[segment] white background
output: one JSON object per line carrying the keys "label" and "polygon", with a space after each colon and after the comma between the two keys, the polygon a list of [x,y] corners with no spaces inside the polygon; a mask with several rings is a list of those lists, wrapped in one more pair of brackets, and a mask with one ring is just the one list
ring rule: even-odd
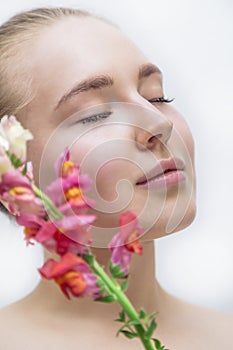
{"label": "white background", "polygon": [[[232,188],[233,174],[232,139],[233,99],[232,93],[233,71],[232,67],[233,57],[232,39],[233,29],[233,2],[229,0],[162,0],[145,0],[141,1],[129,0],[111,1],[107,0],[83,1],[43,1],[23,0],[17,1],[9,0],[0,4],[0,21],[2,22],[15,13],[32,7],[65,5],[90,10],[97,14],[104,15],[117,23],[162,70],[165,78],[165,92],[170,97],[175,97],[175,105],[186,118],[193,133],[196,145],[197,197],[197,217],[190,227],[180,232],[156,241],[157,267],[157,275],[162,286],[172,294],[197,304],[233,313],[233,260],[232,199],[233,193]],[[42,255],[40,247],[25,247],[21,229],[11,224],[1,214],[0,237],[0,271],[1,277],[0,306],[6,305],[29,293],[36,285],[39,280],[36,268],[42,264]]]}

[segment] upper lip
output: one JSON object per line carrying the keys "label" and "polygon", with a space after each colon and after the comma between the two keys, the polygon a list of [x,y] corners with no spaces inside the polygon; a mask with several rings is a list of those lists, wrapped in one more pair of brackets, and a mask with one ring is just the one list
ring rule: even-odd
{"label": "upper lip", "polygon": [[164,159],[159,161],[154,168],[153,168],[147,172],[146,172],[144,176],[140,177],[136,183],[136,185],[139,185],[147,182],[153,178],[154,178],[162,174],[167,170],[183,170],[185,165],[183,161],[179,158],[170,158],[168,159]]}

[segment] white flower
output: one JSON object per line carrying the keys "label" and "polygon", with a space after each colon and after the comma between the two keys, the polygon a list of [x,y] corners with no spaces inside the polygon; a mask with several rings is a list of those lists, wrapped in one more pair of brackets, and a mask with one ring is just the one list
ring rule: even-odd
{"label": "white flower", "polygon": [[0,128],[0,150],[7,150],[5,151],[9,150],[9,142],[4,138],[2,134],[2,133]]}
{"label": "white flower", "polygon": [[0,126],[0,152],[4,150],[6,151],[9,150],[9,142],[8,142],[6,134],[4,129],[2,125],[4,123],[5,117],[5,116],[1,119]]}
{"label": "white flower", "polygon": [[14,169],[13,165],[12,165],[10,160],[8,156],[7,156],[5,152],[0,149],[0,181],[1,183],[2,176],[5,172],[6,173],[13,171]]}
{"label": "white flower", "polygon": [[16,158],[20,159],[23,163],[26,159],[26,143],[27,141],[32,139],[33,137],[29,130],[24,129],[20,123],[21,122],[18,122],[14,116],[5,116],[1,119],[0,126],[0,146],[1,146],[6,150],[8,150],[10,154],[14,154]]}

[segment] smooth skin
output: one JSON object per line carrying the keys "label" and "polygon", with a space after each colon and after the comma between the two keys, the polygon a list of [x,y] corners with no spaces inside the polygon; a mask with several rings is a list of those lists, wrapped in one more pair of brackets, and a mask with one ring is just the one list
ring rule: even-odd
{"label": "smooth skin", "polygon": [[[55,129],[71,115],[96,104],[118,102],[130,103],[154,110],[157,116],[154,121],[145,114],[143,127],[120,123],[116,126],[111,125],[111,117],[98,121],[93,124],[77,123],[75,127],[77,135],[82,135],[70,150],[74,161],[83,162],[91,149],[97,150],[91,168],[101,167],[96,177],[96,185],[101,196],[107,201],[114,200],[116,184],[122,179],[127,179],[133,189],[133,196],[126,208],[139,214],[146,204],[148,191],[137,186],[137,180],[142,174],[142,170],[137,165],[143,158],[146,171],[152,166],[151,159],[148,155],[153,154],[158,160],[176,156],[181,158],[185,163],[186,181],[181,187],[176,185],[168,187],[165,198],[163,190],[150,190],[153,205],[150,205],[143,219],[145,223],[156,216],[158,203],[162,204],[162,209],[158,218],[142,238],[144,252],[142,257],[134,256],[131,267],[129,287],[127,294],[137,309],[143,307],[147,312],[160,311],[156,318],[158,325],[155,334],[170,350],[232,349],[233,316],[191,304],[170,295],[159,284],[155,276],[154,239],[168,234],[166,225],[171,217],[174,221],[174,227],[169,234],[183,229],[191,224],[196,215],[194,156],[194,142],[190,131],[185,120],[170,104],[158,102],[151,104],[149,100],[164,96],[161,73],[155,72],[139,81],[138,76],[139,67],[148,63],[148,59],[144,55],[120,30],[102,21],[91,18],[68,18],[43,31],[30,50],[30,56],[25,54],[25,63],[33,77],[33,99],[18,115],[24,126],[34,134],[34,140],[30,142],[28,158],[33,162],[36,179],[39,183],[40,160],[46,144]],[[77,299],[67,300],[53,282],[41,281],[37,288],[27,297],[3,309],[0,314],[1,330],[1,345],[4,350],[29,349],[35,350],[52,348],[57,350],[72,349],[143,349],[138,340],[128,340],[122,336],[114,337],[119,325],[114,321],[120,309],[116,304],[105,305],[88,299]],[[56,108],[58,100],[76,83],[91,76],[102,74],[108,75],[114,79],[114,85],[98,90],[93,89],[74,96]],[[120,160],[114,161],[115,149],[112,150],[112,160],[105,166],[101,166],[103,150],[101,146],[115,138],[127,141],[123,153],[130,162]],[[103,212],[98,222],[99,228],[115,226],[117,213],[105,215]],[[106,264],[110,255],[106,248],[96,248],[94,251],[100,263]],[[59,147],[64,146],[74,129],[68,127],[63,129],[64,143],[61,137]],[[180,203],[179,210],[172,212],[177,201]],[[52,151],[51,160],[57,156],[55,147]],[[122,193],[127,197],[129,193],[127,188]],[[161,138],[152,137],[161,134]]]}

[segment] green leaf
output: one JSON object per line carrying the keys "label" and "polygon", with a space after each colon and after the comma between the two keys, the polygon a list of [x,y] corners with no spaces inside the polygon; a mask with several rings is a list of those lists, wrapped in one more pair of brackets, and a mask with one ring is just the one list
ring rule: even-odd
{"label": "green leaf", "polygon": [[15,166],[13,167],[17,168],[22,165],[21,160],[17,158],[16,157],[14,154],[11,154],[10,157],[11,163]]}
{"label": "green leaf", "polygon": [[128,287],[128,280],[127,279],[123,281],[121,285],[121,289],[124,293],[127,289]]}
{"label": "green leaf", "polygon": [[83,259],[87,262],[89,266],[92,266],[94,262],[94,255],[90,254],[85,254],[84,256],[83,254]]}
{"label": "green leaf", "polygon": [[122,271],[123,272],[116,273],[114,277],[113,275],[113,277],[118,279],[123,278],[125,277],[125,273]]}
{"label": "green leaf", "polygon": [[110,261],[109,268],[109,270],[111,274],[114,278],[122,278],[126,275],[125,274],[122,270],[121,272],[121,265],[119,264],[115,265],[111,262],[113,261]]}
{"label": "green leaf", "polygon": [[107,303],[110,303],[116,301],[116,298],[112,295],[109,295],[105,296],[95,299],[95,301],[99,301]]}
{"label": "green leaf", "polygon": [[156,314],[157,316],[158,312],[157,310],[156,312],[154,312],[148,316],[148,320],[150,320],[155,317]]}
{"label": "green leaf", "polygon": [[160,341],[158,339],[154,338],[153,338],[152,339],[154,342],[157,350],[170,350],[166,348],[164,347],[166,346],[162,346]]}
{"label": "green leaf", "polygon": [[121,265],[119,264],[115,265],[111,262],[113,261],[110,261],[109,268],[109,269],[112,275],[113,274],[118,273],[120,271]]}
{"label": "green leaf", "polygon": [[157,339],[153,339],[157,350],[166,350],[164,346],[162,346],[160,341]]}
{"label": "green leaf", "polygon": [[157,350],[161,350],[161,342],[157,339],[153,338],[153,340],[155,344]]}
{"label": "green leaf", "polygon": [[125,313],[123,309],[120,313],[119,311],[119,318],[117,319],[114,320],[118,322],[123,322],[124,324],[125,320]]}
{"label": "green leaf", "polygon": [[149,340],[153,334],[154,330],[156,329],[157,325],[154,319],[153,319],[149,327],[146,332],[146,336]]}
{"label": "green leaf", "polygon": [[126,326],[137,325],[141,325],[141,321],[139,320],[132,320],[125,323]]}
{"label": "green leaf", "polygon": [[17,169],[19,167],[21,166],[21,160],[20,159],[16,159],[14,165]]}
{"label": "green leaf", "polygon": [[15,158],[14,154],[10,154],[10,159],[12,163],[13,165],[14,163]]}
{"label": "green leaf", "polygon": [[24,167],[21,173],[22,173],[23,176],[25,176],[27,172],[27,163],[25,163]]}
{"label": "green leaf", "polygon": [[130,339],[138,337],[138,334],[134,332],[132,332],[125,330],[121,330],[120,332],[124,334],[126,337]]}
{"label": "green leaf", "polygon": [[139,313],[139,317],[140,319],[144,319],[146,316],[146,312],[142,309],[140,309]]}
{"label": "green leaf", "polygon": [[120,322],[125,322],[125,313],[123,309],[120,313],[119,311],[119,319],[122,321]]}
{"label": "green leaf", "polygon": [[125,319],[125,315],[124,314],[124,318],[120,316],[120,318],[116,319],[115,320],[115,321],[120,322],[124,322],[124,325],[120,328],[118,332],[119,332],[123,329],[125,328],[129,328],[130,330],[130,326],[141,325],[141,321],[139,320],[131,320],[126,322],[125,322]]}

